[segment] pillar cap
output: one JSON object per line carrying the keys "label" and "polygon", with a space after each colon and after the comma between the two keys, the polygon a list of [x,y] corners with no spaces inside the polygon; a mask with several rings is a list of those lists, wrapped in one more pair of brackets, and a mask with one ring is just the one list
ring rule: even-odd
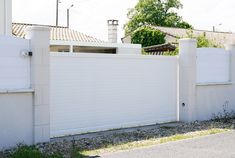
{"label": "pillar cap", "polygon": [[50,31],[51,29],[52,28],[41,26],[30,26],[26,28],[26,31]]}
{"label": "pillar cap", "polygon": [[178,41],[180,42],[193,42],[194,43],[198,41],[196,39],[188,38],[183,38]]}
{"label": "pillar cap", "polygon": [[226,50],[229,51],[235,51],[235,44],[231,43],[232,44],[226,44],[224,45]]}

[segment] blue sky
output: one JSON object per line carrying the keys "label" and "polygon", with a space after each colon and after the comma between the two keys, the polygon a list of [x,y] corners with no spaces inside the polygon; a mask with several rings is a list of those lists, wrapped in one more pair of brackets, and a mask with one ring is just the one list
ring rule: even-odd
{"label": "blue sky", "polygon": [[[65,27],[66,23],[66,10],[72,3],[74,6],[71,10],[71,28],[104,40],[108,39],[107,38],[107,25],[106,23],[107,19],[117,19],[120,21],[119,30],[119,38],[123,37],[124,34],[122,29],[124,24],[127,20],[126,14],[127,14],[129,8],[134,7],[138,0],[62,0],[59,9],[59,24]],[[217,30],[222,31],[231,31],[235,32],[235,21],[233,20],[235,16],[235,1],[233,0],[181,0],[184,6],[184,8],[178,12],[184,19],[193,25],[197,29],[212,30],[212,26],[216,26]],[[13,4],[13,22],[19,22],[41,24],[55,25],[55,6],[56,0],[12,0]],[[218,25],[222,22],[222,26]]]}

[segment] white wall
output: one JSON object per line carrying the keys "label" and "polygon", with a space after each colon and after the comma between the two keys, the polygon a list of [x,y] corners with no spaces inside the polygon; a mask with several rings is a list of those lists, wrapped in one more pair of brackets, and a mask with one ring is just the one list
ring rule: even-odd
{"label": "white wall", "polygon": [[200,66],[198,69],[197,73],[200,77],[201,81],[196,87],[196,107],[194,112],[195,114],[195,120],[207,120],[213,118],[213,114],[218,116],[218,113],[223,113],[224,107],[227,112],[235,111],[235,87],[234,83],[235,79],[235,49],[233,45],[229,45],[226,50],[222,49],[199,49],[198,52],[199,60],[204,60],[203,64],[199,64]]}
{"label": "white wall", "polygon": [[29,40],[14,38],[15,37],[0,36],[0,68],[1,66],[0,75],[0,89],[21,89],[30,88],[30,58],[28,57],[24,57],[20,54],[22,50],[29,50]]}
{"label": "white wall", "polygon": [[[14,147],[17,143],[22,143],[30,145],[34,143],[42,142],[46,142],[50,140],[49,101],[48,91],[49,85],[49,28],[33,27],[28,30],[27,36],[29,40],[14,38],[10,36],[0,36],[0,113],[0,150],[3,148]],[[31,49],[33,53],[33,57],[26,56],[22,56],[22,51],[29,52]]]}
{"label": "white wall", "polygon": [[229,46],[226,50],[218,48],[203,48],[197,49],[196,46],[197,44],[195,40],[189,39],[182,39],[180,41],[179,72],[179,84],[179,107],[180,111],[179,115],[181,121],[189,122],[197,120],[207,120],[213,118],[214,115],[219,115],[219,113],[223,113],[224,107],[227,112],[235,111],[235,87],[234,83],[235,77],[235,46]]}
{"label": "white wall", "polygon": [[31,92],[25,93],[4,93],[0,92],[0,149],[5,148],[12,147],[19,143],[22,143],[30,145],[33,143],[33,115],[32,98],[32,94]]}
{"label": "white wall", "polygon": [[51,83],[50,87],[51,105],[51,137],[57,136],[75,134],[86,132],[106,130],[109,129],[152,124],[166,122],[177,121],[177,57],[144,56],[132,55],[112,55],[90,54],[67,54],[51,53]]}
{"label": "white wall", "polygon": [[[176,121],[180,118],[181,121],[186,121],[205,120],[210,119],[213,115],[223,111],[223,105],[225,105],[228,111],[235,110],[235,46],[229,46],[226,51],[219,49],[199,49],[197,56],[196,41],[191,39],[180,40],[180,57],[152,56],[114,54],[110,54],[50,53],[48,52],[49,44],[49,29],[38,27],[29,28],[26,37],[30,40],[17,39],[0,35],[0,81],[0,149],[10,147],[22,142],[28,144],[49,141],[51,137],[75,134],[86,132],[99,131],[117,128],[138,126],[158,123]],[[19,53],[23,50],[29,51],[29,45],[33,53],[33,57],[22,57]],[[128,45],[123,45],[122,48],[129,47]],[[134,47],[139,48],[136,44]]]}
{"label": "white wall", "polygon": [[142,53],[142,52],[141,48],[134,48],[128,47],[130,48],[126,47],[128,48],[122,47],[118,47],[117,50],[117,54],[121,54],[125,55],[126,53],[126,55],[130,54],[135,55],[141,55]]}
{"label": "white wall", "polygon": [[33,105],[32,107],[33,99],[33,91],[30,87],[30,57],[24,57],[20,54],[22,50],[29,50],[29,40],[20,39],[7,36],[0,36],[0,150],[3,148],[13,147],[19,143],[24,143],[30,145],[33,143]]}
{"label": "white wall", "polygon": [[[230,84],[223,84],[219,85],[203,85],[197,86],[196,91],[196,103],[195,116],[195,120],[208,120],[212,118],[214,114],[218,116],[218,113],[223,113],[224,107],[227,111],[228,112],[235,111],[235,89],[234,85]],[[226,107],[223,106],[226,105]]]}
{"label": "white wall", "polygon": [[230,80],[230,53],[225,50],[226,49],[214,48],[200,48],[198,49],[197,50],[197,83],[212,83],[225,82],[229,82]]}

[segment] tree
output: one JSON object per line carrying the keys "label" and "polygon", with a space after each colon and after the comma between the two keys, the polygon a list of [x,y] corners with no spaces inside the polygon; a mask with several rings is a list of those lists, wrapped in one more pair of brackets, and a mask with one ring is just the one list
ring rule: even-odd
{"label": "tree", "polygon": [[135,44],[142,44],[143,47],[151,46],[154,45],[161,44],[165,43],[165,38],[166,34],[158,30],[148,27],[142,27],[140,28],[135,31],[134,32],[131,36],[131,42]]}
{"label": "tree", "polygon": [[132,33],[134,31],[138,28],[142,26],[151,25],[163,26],[170,27],[191,28],[192,28],[192,26],[186,22],[181,19],[183,18],[179,16],[175,11],[182,8],[182,3],[181,5],[180,0],[139,0],[139,1],[135,7],[130,10],[129,11],[127,17],[128,15],[129,20],[125,26],[125,33],[128,34]]}

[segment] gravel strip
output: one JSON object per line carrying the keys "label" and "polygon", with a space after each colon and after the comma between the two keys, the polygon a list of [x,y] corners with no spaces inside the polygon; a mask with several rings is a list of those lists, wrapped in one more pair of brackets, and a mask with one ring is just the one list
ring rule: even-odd
{"label": "gravel strip", "polygon": [[[35,147],[44,153],[51,154],[58,153],[62,154],[66,158],[70,158],[73,151],[78,150],[82,151],[85,150],[91,150],[103,148],[112,145],[124,144],[129,142],[145,140],[153,138],[157,138],[166,137],[178,134],[182,134],[192,132],[204,130],[208,130],[214,128],[231,129],[235,129],[235,119],[232,119],[224,121],[208,121],[188,123],[178,123],[158,125],[142,127],[126,129],[117,130],[88,134],[72,136],[65,137],[52,139],[51,143],[47,143],[37,144]],[[14,151],[14,149],[4,152],[8,153]]]}

